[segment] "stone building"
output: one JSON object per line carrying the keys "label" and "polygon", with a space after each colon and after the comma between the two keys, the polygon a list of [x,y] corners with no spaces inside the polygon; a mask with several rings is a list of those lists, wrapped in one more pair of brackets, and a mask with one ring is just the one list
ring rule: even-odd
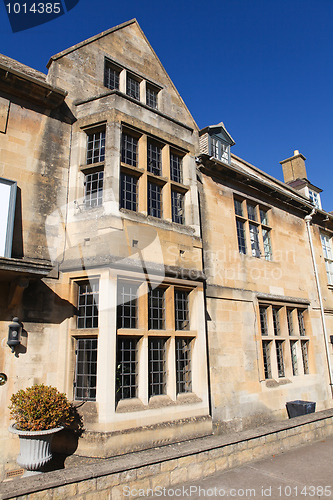
{"label": "stone building", "polygon": [[287,418],[286,402],[297,400],[315,401],[318,411],[332,406],[332,376],[331,367],[332,345],[328,342],[333,331],[332,314],[333,301],[332,290],[332,215],[322,210],[320,202],[320,191],[307,180],[304,156],[295,151],[294,156],[282,162],[285,184],[229,152],[234,142],[222,123],[200,130],[200,154],[198,158],[201,214],[206,285],[208,344],[213,422],[221,432],[229,429],[240,430],[258,425],[269,420]]}
{"label": "stone building", "polygon": [[[0,324],[1,330],[0,397],[2,473],[15,468],[19,440],[8,433],[10,394],[37,382],[52,385],[67,394],[83,417],[85,432],[70,451],[82,455],[104,457],[199,436],[219,431],[252,427],[268,420],[286,418],[285,401],[300,399],[316,401],[318,410],[331,406],[329,334],[333,332],[332,314],[333,260],[331,247],[332,217],[316,205],[321,191],[308,182],[302,154],[282,162],[286,177],[284,184],[230,153],[234,141],[222,123],[200,131],[135,19],[87,40],[50,58],[47,76],[1,55],[0,64],[0,191],[4,221],[0,227]],[[12,352],[7,345],[8,327],[14,316],[22,323],[21,343]],[[314,273],[312,249],[317,265]]]}

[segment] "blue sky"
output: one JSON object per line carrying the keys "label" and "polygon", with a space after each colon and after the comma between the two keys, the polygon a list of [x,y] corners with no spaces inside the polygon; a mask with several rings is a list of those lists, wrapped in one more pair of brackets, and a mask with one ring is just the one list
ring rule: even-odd
{"label": "blue sky", "polygon": [[333,210],[332,190],[333,186],[333,146],[331,121],[333,98],[333,4],[332,0],[209,0],[203,1],[173,0],[111,2],[106,0],[80,0],[77,6],[66,14],[44,25],[13,34],[7,17],[4,3],[0,4],[0,52],[45,73],[50,56],[100,32],[135,17],[176,86],[200,128],[222,121],[236,142],[231,151],[282,181],[282,171],[279,161],[291,156],[296,148],[305,155],[308,177],[311,182],[324,190],[322,194],[323,209]]}

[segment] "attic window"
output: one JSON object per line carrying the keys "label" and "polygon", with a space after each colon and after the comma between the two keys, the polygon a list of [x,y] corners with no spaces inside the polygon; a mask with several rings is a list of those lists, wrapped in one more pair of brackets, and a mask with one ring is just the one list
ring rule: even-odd
{"label": "attic window", "polygon": [[321,206],[320,194],[315,191],[309,189],[309,197],[311,201],[315,206],[315,207],[319,209],[323,208]]}
{"label": "attic window", "polygon": [[217,159],[226,163],[230,163],[230,145],[223,141],[219,138],[215,136],[211,136],[211,156],[212,156]]}
{"label": "attic window", "polygon": [[119,90],[119,81],[120,73],[121,69],[113,64],[106,60],[105,62],[104,77],[104,86],[112,90],[114,89]]}

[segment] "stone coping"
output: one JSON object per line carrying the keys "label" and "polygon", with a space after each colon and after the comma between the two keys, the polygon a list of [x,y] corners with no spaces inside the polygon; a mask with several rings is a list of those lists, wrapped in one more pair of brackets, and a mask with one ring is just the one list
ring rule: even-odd
{"label": "stone coping", "polygon": [[14,480],[10,482],[1,482],[0,487],[0,498],[3,500],[57,487],[125,471],[164,462],[182,457],[188,456],[258,438],[333,417],[333,409],[329,409],[287,420],[267,424],[255,429],[222,435],[213,435],[142,451],[105,459],[97,464],[87,465],[54,471],[34,476]]}

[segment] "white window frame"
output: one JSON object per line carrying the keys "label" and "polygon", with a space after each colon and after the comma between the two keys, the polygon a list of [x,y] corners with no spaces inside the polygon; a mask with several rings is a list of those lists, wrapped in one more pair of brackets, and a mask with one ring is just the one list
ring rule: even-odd
{"label": "white window frame", "polygon": [[331,238],[326,234],[322,233],[320,233],[321,242],[323,250],[325,264],[328,283],[329,285],[333,285],[333,255]]}
{"label": "white window frame", "polygon": [[0,228],[0,257],[11,258],[12,254],[12,247],[14,224],[15,210],[17,186],[17,183],[8,179],[0,178],[0,207],[1,211]]}

